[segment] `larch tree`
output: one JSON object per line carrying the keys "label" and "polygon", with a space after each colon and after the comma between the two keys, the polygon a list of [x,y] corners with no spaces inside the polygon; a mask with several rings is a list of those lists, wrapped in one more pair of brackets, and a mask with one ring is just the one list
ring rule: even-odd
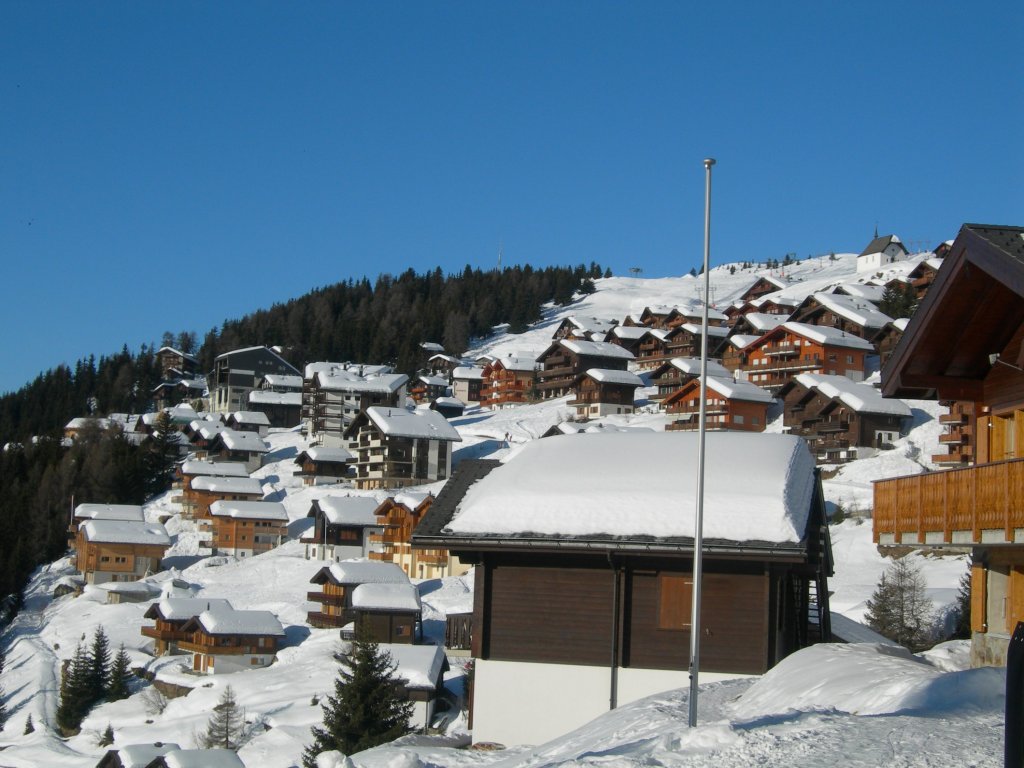
{"label": "larch tree", "polygon": [[870,628],[915,652],[928,648],[933,638],[932,626],[934,617],[934,608],[926,593],[926,585],[919,566],[915,565],[907,558],[901,558],[894,561],[882,576],[872,596],[867,602],[866,622]]}
{"label": "larch tree", "polygon": [[218,748],[236,750],[241,746],[244,733],[244,711],[238,703],[232,687],[228,685],[224,690],[208,722],[206,731],[199,740],[203,749],[214,749]]}

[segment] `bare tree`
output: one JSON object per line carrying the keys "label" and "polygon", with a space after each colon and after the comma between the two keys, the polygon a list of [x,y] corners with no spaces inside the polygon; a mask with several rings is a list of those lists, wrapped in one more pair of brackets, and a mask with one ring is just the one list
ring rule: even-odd
{"label": "bare tree", "polygon": [[926,593],[926,585],[919,566],[904,557],[894,561],[882,576],[871,598],[867,602],[866,622],[872,629],[913,651],[923,650],[932,644],[933,634],[934,608]]}

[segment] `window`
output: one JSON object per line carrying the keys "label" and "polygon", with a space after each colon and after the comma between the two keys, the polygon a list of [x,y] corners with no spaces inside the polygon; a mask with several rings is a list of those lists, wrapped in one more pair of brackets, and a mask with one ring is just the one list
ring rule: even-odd
{"label": "window", "polygon": [[100,558],[100,562],[109,562],[110,559],[109,556],[101,556]]}
{"label": "window", "polygon": [[738,425],[740,425],[744,424],[744,418],[741,414],[736,414],[733,418],[733,422]]}
{"label": "window", "polygon": [[690,618],[692,594],[692,576],[661,574],[659,580],[658,629],[671,630],[684,630],[690,628]]}
{"label": "window", "polygon": [[847,354],[846,359],[847,364],[853,364],[854,360],[854,359],[853,355],[848,355]]}

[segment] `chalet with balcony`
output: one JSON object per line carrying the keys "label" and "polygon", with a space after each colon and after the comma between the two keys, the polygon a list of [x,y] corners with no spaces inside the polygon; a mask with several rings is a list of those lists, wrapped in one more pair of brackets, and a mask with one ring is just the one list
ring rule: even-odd
{"label": "chalet with balcony", "polygon": [[228,414],[225,424],[227,428],[240,432],[247,432],[256,434],[261,437],[265,437],[268,433],[271,425],[268,417],[263,413],[259,411],[237,411]]}
{"label": "chalet with balcony", "polygon": [[[413,535],[414,547],[447,547],[475,566],[473,637],[474,674],[473,739],[506,743],[542,743],[626,702],[688,683],[696,475],[678,469],[697,464],[698,438],[694,433],[589,433],[534,441],[506,461],[463,461]],[[764,673],[791,652],[829,636],[827,579],[832,567],[822,493],[813,460],[802,440],[788,435],[714,432],[707,435],[703,563],[701,681]],[[622,477],[644,477],[642,493]],[[536,690],[558,691],[558,696],[537,697]]]}
{"label": "chalet with balcony", "polygon": [[224,428],[216,433],[209,442],[206,448],[206,456],[215,460],[243,463],[250,473],[260,468],[263,458],[269,451],[269,446],[258,434],[251,432],[239,432],[229,428]]}
{"label": "chalet with balcony", "polygon": [[904,259],[908,256],[908,251],[896,235],[877,236],[869,243],[857,258],[857,269],[859,273],[876,271],[882,269],[888,265]]}
{"label": "chalet with balcony", "polygon": [[783,289],[791,285],[787,280],[773,276],[772,275],[758,277],[752,285],[739,297],[738,301],[747,302],[760,298],[766,295]]}
{"label": "chalet with balcony", "polygon": [[930,288],[881,374],[884,396],[973,403],[974,466],[875,482],[873,519],[875,541],[881,545],[969,548],[972,557],[971,590],[972,665],[1004,665],[1010,637],[1024,614],[1024,460],[1019,457],[1024,436],[1024,227],[964,224]]}
{"label": "chalet with balcony", "polygon": [[430,357],[427,363],[427,369],[432,376],[444,378],[450,382],[453,370],[463,364],[459,358],[447,354],[439,353]]}
{"label": "chalet with balcony", "polygon": [[178,641],[179,650],[193,654],[193,671],[206,674],[222,674],[269,666],[276,658],[276,653],[285,635],[284,629],[275,615],[269,611],[257,610],[236,610],[229,608],[203,610],[199,615],[185,622],[182,630],[190,635],[189,639]]}
{"label": "chalet with balcony", "polygon": [[166,653],[173,654],[180,652],[177,644],[183,640],[190,640],[191,634],[182,630],[185,624],[207,609],[217,611],[230,610],[232,606],[228,600],[219,598],[164,597],[150,605],[143,617],[154,620],[154,625],[141,627],[141,634],[154,640],[154,655],[159,656]]}
{"label": "chalet with balcony", "polygon": [[[700,358],[688,358],[678,357],[665,362],[653,371],[650,376],[650,385],[657,387],[657,391],[650,399],[660,403],[680,389],[684,384],[700,375],[701,362]],[[726,379],[732,378],[731,374],[719,361],[708,359],[707,364],[707,371],[709,376]]]}
{"label": "chalet with balcony", "polygon": [[250,411],[260,412],[266,416],[271,427],[278,428],[291,428],[300,424],[302,420],[301,412],[302,408],[302,392],[282,392],[262,389],[249,392],[248,407]]}
{"label": "chalet with balcony", "polygon": [[370,541],[382,532],[376,514],[378,503],[373,497],[361,496],[329,496],[313,501],[307,516],[315,521],[311,530],[299,540],[305,545],[305,558],[310,559],[339,561],[370,556],[371,552],[381,552],[381,545]]}
{"label": "chalet with balcony", "polygon": [[249,393],[259,388],[262,381],[270,374],[287,375],[301,375],[299,371],[273,350],[264,346],[256,346],[223,353],[216,358],[208,382],[210,393],[210,411],[225,414],[244,409],[249,401],[248,397]]}
{"label": "chalet with balcony", "polygon": [[784,427],[790,433],[804,438],[818,463],[840,463],[864,457],[875,449],[889,448],[904,434],[912,414],[910,408],[901,400],[884,398],[873,386],[854,382],[843,376],[816,374],[800,374],[781,388],[778,394],[784,405]]}
{"label": "chalet with balcony", "polygon": [[[707,430],[724,430],[762,432],[767,422],[767,412],[773,396],[766,390],[747,382],[709,376],[707,380],[705,413]],[[666,412],[676,417],[672,423],[666,426],[666,430],[699,430],[700,394],[700,375],[691,379],[663,401],[663,407]]]}
{"label": "chalet with balcony", "polygon": [[648,328],[640,338],[636,345],[635,360],[637,369],[643,371],[655,369],[671,357],[667,340],[669,333],[668,329]]}
{"label": "chalet with balcony", "polygon": [[942,264],[942,259],[936,257],[926,259],[920,262],[907,276],[919,301],[924,298],[935,279]]}
{"label": "chalet with balcony", "polygon": [[536,397],[536,358],[528,356],[520,356],[509,354],[486,363],[483,367],[481,393],[481,406],[493,410],[506,408],[533,401]]}
{"label": "chalet with balcony", "polygon": [[481,401],[481,390],[483,381],[484,369],[476,366],[459,366],[454,368],[451,375],[453,396],[467,404],[475,404]]}
{"label": "chalet with balcony", "polygon": [[893,353],[909,322],[909,318],[898,318],[888,323],[870,340],[879,354],[880,365],[884,366]]}
{"label": "chalet with balcony", "polygon": [[608,333],[616,326],[617,322],[590,317],[571,316],[564,319],[552,335],[552,339],[557,340],[562,339],[579,340],[604,341]]}
{"label": "chalet with balcony", "polygon": [[207,386],[205,377],[199,376],[193,378],[179,378],[163,381],[151,390],[154,406],[158,410],[203,399],[206,394]]}
{"label": "chalet with balcony", "polygon": [[788,316],[780,314],[770,314],[758,312],[750,312],[745,314],[737,316],[730,329],[729,336],[742,335],[752,335],[758,337],[777,327],[787,321]]}
{"label": "chalet with balcony", "polygon": [[73,545],[81,525],[90,520],[125,521],[144,522],[145,518],[142,505],[131,505],[87,503],[82,503],[75,507],[68,530],[69,544]]}
{"label": "chalet with balcony", "polygon": [[409,389],[409,395],[417,404],[425,402],[430,402],[439,397],[445,396],[448,391],[449,382],[447,376],[420,375],[411,382]]}
{"label": "chalet with balcony", "polygon": [[608,415],[629,414],[634,413],[634,400],[636,389],[645,385],[637,374],[624,370],[612,370],[591,368],[576,378],[574,385],[574,398],[567,404],[576,409],[577,418],[587,419],[598,418]]}
{"label": "chalet with balcony", "polygon": [[357,416],[344,434],[356,456],[354,482],[358,489],[394,488],[433,482],[447,478],[451,467],[452,443],[461,441],[459,434],[440,413],[428,409],[412,411],[403,409],[372,406]]}
{"label": "chalet with balcony", "polygon": [[190,378],[199,373],[200,365],[198,359],[192,354],[167,346],[160,348],[156,354],[157,361],[161,371],[160,375],[164,380]]}
{"label": "chalet with balcony", "polygon": [[[327,364],[310,364],[306,369],[313,374],[304,381],[304,410],[307,420],[307,434],[314,443],[334,447],[347,447],[345,432],[357,416],[374,406],[395,408],[404,405],[409,377],[404,374],[395,374],[388,372],[369,371],[367,366],[357,366],[347,369],[339,365]],[[325,370],[320,368],[325,365],[329,367]]]}
{"label": "chalet with balcony", "polygon": [[938,436],[939,448],[945,451],[931,455],[931,461],[935,464],[951,468],[965,466],[974,462],[975,446],[979,439],[987,436],[977,429],[976,406],[975,401],[965,400],[951,400],[941,402],[947,409],[947,413],[939,415],[939,422],[943,429],[942,433]]}
{"label": "chalet with balcony", "polygon": [[313,446],[300,452],[294,462],[300,468],[295,474],[301,477],[304,485],[309,486],[320,484],[333,484],[338,483],[350,477],[354,473],[355,455],[344,448],[339,447]]}
{"label": "chalet with balcony", "polygon": [[210,506],[213,533],[212,544],[213,554],[224,554],[242,558],[255,556],[271,550],[287,540],[288,516],[283,505],[278,502],[258,501],[217,501]]}
{"label": "chalet with balcony", "polygon": [[263,489],[260,480],[247,476],[227,476],[203,475],[192,479],[188,493],[188,505],[190,514],[193,519],[200,521],[200,526],[212,526],[210,506],[218,501],[259,501],[263,499]]}
{"label": "chalet with balcony", "polygon": [[[685,324],[690,324],[698,326],[702,325],[704,308],[702,304],[693,304],[673,307],[665,320],[664,328],[672,329]],[[728,317],[713,307],[707,307],[709,326],[718,327],[727,325]]]}
{"label": "chalet with balcony", "polygon": [[638,354],[638,350],[641,339],[648,329],[643,326],[639,326],[619,325],[614,327],[606,336],[604,341],[624,348],[636,356]]}
{"label": "chalet with balcony", "polygon": [[589,369],[597,369],[626,371],[628,364],[633,358],[630,352],[619,346],[603,342],[558,339],[537,360],[538,366],[536,391],[540,399],[549,399],[572,394],[576,380]]}
{"label": "chalet with balcony", "polygon": [[886,324],[892,322],[892,318],[884,314],[870,301],[864,298],[834,293],[815,293],[806,298],[792,315],[793,321],[812,325],[827,326],[867,340],[874,338]]}
{"label": "chalet with balcony", "polygon": [[[702,353],[703,343],[702,325],[688,322],[673,327],[666,338],[667,350],[670,357],[700,357]],[[708,357],[719,357],[722,348],[729,333],[729,329],[723,325],[708,325]]]}
{"label": "chalet with balcony", "polygon": [[192,488],[192,483],[196,478],[205,476],[246,478],[250,475],[244,464],[236,462],[217,462],[208,460],[188,459],[178,466],[175,473],[176,477],[176,487],[180,487],[182,491],[180,499],[183,517],[193,517],[198,499]]}
{"label": "chalet with balcony", "polygon": [[822,373],[843,375],[857,382],[865,378],[865,356],[875,352],[871,343],[857,336],[835,328],[788,321],[763,336],[744,350],[746,361],[739,366],[740,374],[750,382],[776,393],[784,384],[800,373]]}
{"label": "chalet with balcony", "polygon": [[206,459],[210,453],[210,446],[219,433],[226,429],[225,425],[218,419],[197,419],[193,421],[182,432],[189,441],[192,453],[196,459]]}
{"label": "chalet with balcony", "polygon": [[92,519],[82,523],[77,531],[74,546],[75,552],[74,565],[88,584],[100,584],[108,582],[128,582],[135,581],[159,571],[162,560],[171,542],[166,530],[162,524],[132,520]]}
{"label": "chalet with balcony", "polygon": [[310,583],[320,586],[320,591],[309,591],[306,596],[308,601],[319,604],[319,610],[309,612],[307,618],[309,625],[320,628],[342,628],[353,622],[356,616],[352,608],[353,591],[359,586],[365,584],[410,584],[408,575],[395,563],[360,560],[344,560],[322,568],[310,579]]}
{"label": "chalet with balcony", "polygon": [[443,548],[413,548],[412,535],[435,499],[432,495],[415,492],[407,492],[390,497],[380,504],[376,511],[378,523],[384,528],[378,539],[383,551],[379,554],[371,554],[371,559],[396,563],[411,578],[433,579],[461,575],[468,571],[468,567]]}
{"label": "chalet with balcony", "polygon": [[649,306],[644,308],[635,321],[637,323],[648,328],[664,329],[668,329],[668,320],[672,312],[673,307],[667,306]]}
{"label": "chalet with balcony", "polygon": [[354,587],[351,594],[351,609],[354,621],[340,629],[343,641],[355,638],[357,627],[361,627],[374,642],[409,644],[415,643],[422,639],[422,607],[417,587],[410,583],[364,583]]}
{"label": "chalet with balcony", "polygon": [[747,363],[749,350],[760,339],[762,335],[734,334],[727,337],[726,342],[722,349],[721,364],[732,375]]}

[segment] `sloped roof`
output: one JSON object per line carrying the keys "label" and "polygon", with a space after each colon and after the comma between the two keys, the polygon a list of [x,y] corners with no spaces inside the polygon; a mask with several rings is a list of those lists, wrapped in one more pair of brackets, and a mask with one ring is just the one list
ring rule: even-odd
{"label": "sloped roof", "polygon": [[812,373],[802,373],[796,376],[796,380],[809,389],[816,389],[828,398],[838,400],[857,413],[868,413],[892,415],[902,417],[911,417],[911,409],[902,400],[883,398],[880,392],[872,386],[855,382],[844,376]]}
{"label": "sloped roof", "polygon": [[366,409],[365,414],[383,434],[396,437],[421,438],[455,442],[461,442],[461,437],[442,415],[433,410],[411,411],[400,408],[392,408],[373,406]]}
{"label": "sloped roof", "polygon": [[815,293],[812,298],[822,306],[836,314],[866,328],[879,329],[892,320],[892,318],[883,313],[868,300],[843,294]]}
{"label": "sloped roof", "polygon": [[191,483],[192,488],[199,491],[205,491],[213,493],[225,493],[255,495],[263,495],[262,485],[259,480],[249,477],[228,477],[208,475],[203,475],[194,478]]}
{"label": "sloped roof", "polygon": [[133,520],[101,520],[88,520],[81,527],[88,542],[137,544],[169,546],[171,542],[166,530],[162,524],[145,522]]}
{"label": "sloped roof", "polygon": [[354,461],[356,457],[349,451],[341,447],[319,446],[311,446],[300,453],[297,457],[295,463],[301,463],[303,455],[307,456],[311,461],[334,463],[346,463]]}
{"label": "sloped roof", "polygon": [[629,360],[634,358],[633,353],[620,346],[606,342],[596,342],[592,341],[560,339],[558,343],[565,348],[574,353],[579,355],[603,357]]}
{"label": "sloped roof", "polygon": [[252,424],[260,426],[269,426],[270,422],[265,413],[258,411],[238,411],[230,414],[230,416],[236,423],[243,424]]}
{"label": "sloped roof", "polygon": [[409,577],[396,563],[365,560],[344,560],[322,568],[311,578],[311,583],[322,583],[329,581],[338,585],[346,585],[376,583],[409,584]]}
{"label": "sloped roof", "polygon": [[411,689],[434,690],[441,680],[447,662],[443,648],[435,645],[391,644],[379,644],[379,648],[389,654],[396,667],[391,678],[405,680],[405,687]]}
{"label": "sloped roof", "polygon": [[422,608],[420,599],[416,586],[408,582],[403,583],[399,582],[384,583],[380,582],[369,582],[360,584],[352,591],[352,607],[359,610],[400,611],[420,612]]}
{"label": "sloped roof", "polygon": [[817,342],[821,344],[873,351],[873,346],[865,340],[859,337],[829,326],[820,326],[803,323],[788,321],[780,327]]}
{"label": "sloped roof", "polygon": [[884,251],[890,244],[897,244],[906,253],[906,249],[903,245],[899,237],[895,235],[876,236],[865,248],[859,255],[863,256]]}
{"label": "sloped roof", "polygon": [[74,520],[97,520],[144,521],[143,509],[141,505],[83,503],[76,506],[74,512]]}
{"label": "sloped roof", "polygon": [[[701,358],[678,357],[674,357],[667,363],[687,375],[694,376],[699,376],[701,368]],[[727,378],[731,377],[731,373],[718,361],[709,359],[707,362],[707,372],[709,376],[714,376],[723,378]]]}
{"label": "sloped roof", "polygon": [[452,378],[459,380],[480,380],[483,376],[483,368],[475,366],[458,366],[452,370]]}
{"label": "sloped roof", "polygon": [[232,609],[230,602],[226,599],[221,598],[175,597],[165,597],[155,602],[145,612],[145,618],[161,618],[168,621],[186,620],[197,616],[206,610],[215,610]]}
{"label": "sloped roof", "polygon": [[[328,522],[334,525],[369,526],[377,526],[377,519],[375,512],[379,505],[375,498],[366,496],[327,496],[314,502],[314,506],[319,507]],[[313,508],[309,514],[313,514]]]}
{"label": "sloped roof", "polygon": [[200,626],[209,634],[215,635],[284,636],[284,630],[279,620],[272,612],[263,610],[236,610],[232,608],[216,608],[205,610],[196,617],[196,623]]}
{"label": "sloped roof", "polygon": [[248,519],[287,522],[288,518],[284,505],[279,502],[235,500],[217,500],[210,505],[210,514],[219,517],[229,517],[237,519]]}
{"label": "sloped roof", "polygon": [[638,387],[644,386],[643,380],[635,373],[628,371],[613,370],[594,368],[586,370],[585,375],[597,381],[603,383],[615,384]]}
{"label": "sloped roof", "polygon": [[238,462],[218,462],[206,460],[189,460],[182,463],[181,470],[182,475],[190,475],[199,476],[203,475],[229,477],[248,477],[249,473],[244,463]]}
{"label": "sloped roof", "polygon": [[228,429],[224,429],[219,433],[218,438],[229,451],[241,451],[255,453],[268,453],[269,447],[265,441],[257,434],[252,432],[244,432]]}

